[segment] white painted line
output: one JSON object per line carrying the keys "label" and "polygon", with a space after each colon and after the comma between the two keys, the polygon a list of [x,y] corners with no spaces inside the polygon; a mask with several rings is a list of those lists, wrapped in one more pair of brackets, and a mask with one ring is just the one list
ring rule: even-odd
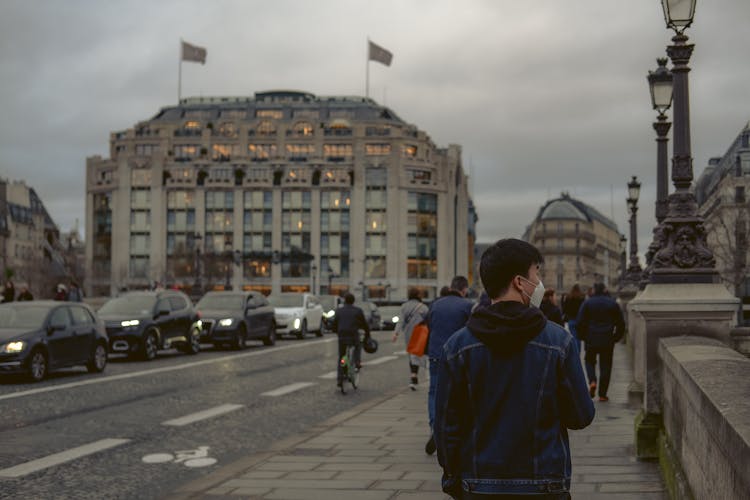
{"label": "white painted line", "polygon": [[274,390],[263,393],[261,393],[261,396],[269,396],[274,397],[283,395],[317,384],[313,382],[299,382],[280,387]]}
{"label": "white painted line", "polygon": [[331,371],[333,372],[329,372],[320,376],[319,377],[319,378],[324,379],[333,379],[337,378],[337,371]]}
{"label": "white painted line", "polygon": [[408,354],[406,350],[402,350],[398,351],[394,351],[393,354],[399,356]]}
{"label": "white painted line", "polygon": [[210,418],[234,411],[244,407],[244,405],[234,404],[225,404],[212,408],[191,414],[178,418],[162,422],[162,425],[171,426],[184,426],[192,423]]}
{"label": "white painted line", "polygon": [[325,338],[327,339],[311,340],[279,347],[269,348],[263,348],[257,351],[235,354],[212,359],[193,362],[167,367],[158,368],[117,375],[92,378],[87,380],[76,382],[60,384],[23,391],[0,395],[0,400],[10,399],[37,394],[83,386],[132,378],[160,373],[180,370],[208,364],[219,363],[234,359],[258,356],[264,356],[274,352],[300,348],[308,348],[312,344],[334,342],[338,340],[335,338]]}
{"label": "white painted line", "polygon": [[380,364],[397,359],[399,358],[396,356],[382,356],[384,357],[377,358],[371,361],[363,362],[362,364],[366,366],[371,366]]}
{"label": "white painted line", "polygon": [[45,457],[8,468],[0,470],[0,477],[13,478],[21,477],[41,470],[67,462],[111,448],[127,443],[131,440],[128,439],[105,439],[87,444]]}

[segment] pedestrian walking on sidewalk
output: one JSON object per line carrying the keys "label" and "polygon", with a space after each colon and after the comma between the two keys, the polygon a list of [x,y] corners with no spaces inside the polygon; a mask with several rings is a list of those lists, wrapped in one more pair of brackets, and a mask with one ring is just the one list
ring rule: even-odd
{"label": "pedestrian walking on sidewalk", "polygon": [[[452,279],[450,287],[446,295],[435,300],[429,308],[427,324],[430,332],[427,349],[429,360],[429,366],[430,380],[428,396],[428,411],[430,428],[433,429],[435,410],[435,391],[437,380],[437,369],[443,346],[453,333],[464,327],[471,314],[473,303],[465,298],[468,288],[468,280],[463,276],[457,276]],[[432,434],[425,446],[425,453],[432,455],[435,451],[435,442]]]}
{"label": "pedestrian walking on sidewalk", "polygon": [[[625,324],[622,312],[618,304],[608,295],[606,287],[603,283],[595,283],[594,288],[594,295],[582,304],[577,317],[577,330],[581,338],[585,343],[585,363],[589,384],[590,398],[595,397],[598,387],[599,401],[604,402],[609,400],[607,393],[611,376],[614,345],[623,337]],[[597,357],[599,361],[599,378],[597,378],[596,369]]]}
{"label": "pedestrian walking on sidewalk", "polygon": [[347,347],[350,345],[355,345],[354,357],[353,362],[356,370],[359,370],[361,366],[361,341],[359,335],[359,330],[364,330],[366,339],[370,337],[370,330],[362,309],[354,305],[355,298],[351,293],[347,293],[344,297],[344,304],[336,310],[336,313],[332,328],[338,335],[338,346],[339,355],[337,359],[337,386],[341,387],[343,383],[343,370],[339,361],[346,352]]}
{"label": "pedestrian walking on sidewalk", "polygon": [[578,342],[579,351],[581,348],[581,342],[577,330],[577,316],[581,306],[584,302],[585,296],[581,289],[579,284],[574,284],[569,293],[565,297],[562,304],[563,318],[567,325],[569,331]]}
{"label": "pedestrian walking on sidewalk", "polygon": [[546,318],[562,326],[563,326],[563,322],[562,311],[557,305],[555,297],[555,289],[546,289],[542,301],[540,305],[540,309],[544,314]]}
{"label": "pedestrian walking on sidewalk", "polygon": [[[395,342],[402,333],[407,347],[411,338],[411,333],[416,325],[422,323],[426,320],[428,312],[428,307],[421,300],[421,292],[417,289],[410,289],[408,296],[408,301],[402,304],[399,316],[399,320],[395,328],[392,340]],[[416,390],[418,383],[418,373],[420,367],[426,368],[426,357],[409,354],[408,357],[410,372],[410,381],[409,385],[412,390]]]}
{"label": "pedestrian walking on sidewalk", "polygon": [[517,239],[502,239],[489,248],[482,255],[480,267],[481,280],[492,301],[491,306],[475,309],[465,327],[450,337],[442,349],[437,378],[436,411],[434,428],[439,462],[443,469],[442,488],[455,499],[519,498],[561,500],[570,498],[571,458],[567,430],[585,428],[594,418],[594,408],[588,393],[576,343],[571,335],[558,325],[546,319],[539,309],[544,290],[539,274],[542,256],[534,246]]}

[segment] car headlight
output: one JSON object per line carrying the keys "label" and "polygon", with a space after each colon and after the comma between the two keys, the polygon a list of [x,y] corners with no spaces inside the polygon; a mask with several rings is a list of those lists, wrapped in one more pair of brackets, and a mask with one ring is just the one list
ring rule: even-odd
{"label": "car headlight", "polygon": [[14,341],[6,344],[3,350],[6,353],[17,353],[22,351],[26,343],[22,341]]}
{"label": "car headlight", "polygon": [[335,312],[334,310],[330,310],[325,313],[324,312],[324,316],[328,319],[332,318],[335,314]]}
{"label": "car headlight", "polygon": [[224,327],[231,326],[234,320],[231,318],[225,318],[227,319],[222,319],[219,321],[219,325]]}
{"label": "car headlight", "polygon": [[293,325],[294,329],[298,329],[300,328],[301,322],[300,318],[295,318]]}
{"label": "car headlight", "polygon": [[393,316],[391,320],[394,323],[398,323],[399,319],[399,316]]}
{"label": "car headlight", "polygon": [[121,326],[125,328],[134,327],[139,325],[141,321],[137,320],[126,320],[121,322]]}

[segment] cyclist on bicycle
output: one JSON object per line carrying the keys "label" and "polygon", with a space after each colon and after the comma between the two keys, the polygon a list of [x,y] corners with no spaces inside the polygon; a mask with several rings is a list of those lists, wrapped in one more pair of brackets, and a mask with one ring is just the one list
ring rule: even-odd
{"label": "cyclist on bicycle", "polygon": [[353,363],[358,371],[361,366],[361,342],[359,336],[359,330],[365,330],[365,339],[369,338],[370,334],[370,330],[362,309],[353,305],[355,300],[351,292],[344,295],[344,305],[338,308],[336,311],[332,329],[338,336],[339,356],[337,360],[337,386],[341,387],[343,382],[343,374],[341,364],[339,361],[346,353],[347,346],[351,345],[355,346]]}

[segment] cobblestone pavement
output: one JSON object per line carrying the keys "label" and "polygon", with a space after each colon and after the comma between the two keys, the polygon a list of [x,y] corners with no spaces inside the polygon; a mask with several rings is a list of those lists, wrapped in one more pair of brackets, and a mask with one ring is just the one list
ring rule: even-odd
{"label": "cobblestone pavement", "polygon": [[[435,457],[424,454],[424,444],[427,438],[426,385],[415,392],[399,389],[386,396],[335,416],[303,434],[277,443],[267,452],[251,456],[220,469],[208,476],[185,485],[171,495],[169,499],[201,498],[316,499],[394,499],[409,500],[449,498],[440,489],[441,470]],[[627,405],[627,387],[631,377],[630,362],[626,346],[619,344],[616,348],[613,379],[607,404],[596,402],[597,414],[593,423],[586,430],[570,432],[573,458],[573,480],[572,495],[574,499],[643,500],[667,498],[657,464],[640,462],[633,457],[634,410]]]}

